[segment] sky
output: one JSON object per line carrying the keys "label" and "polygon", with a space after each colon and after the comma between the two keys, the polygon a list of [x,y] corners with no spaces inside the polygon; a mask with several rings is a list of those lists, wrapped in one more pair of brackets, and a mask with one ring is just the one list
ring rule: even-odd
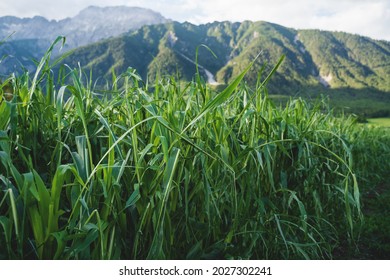
{"label": "sky", "polygon": [[34,0],[0,1],[0,16],[11,15],[21,17],[31,17],[38,15],[57,20],[76,15],[81,10],[91,5],[104,7],[120,5],[144,7],[149,8],[161,13],[164,17],[181,22],[188,21],[195,24],[199,24],[216,21],[240,21],[249,20],[256,21],[263,20],[298,29],[317,29],[335,31],[342,31],[366,36],[376,39],[390,41],[390,0],[142,0]]}

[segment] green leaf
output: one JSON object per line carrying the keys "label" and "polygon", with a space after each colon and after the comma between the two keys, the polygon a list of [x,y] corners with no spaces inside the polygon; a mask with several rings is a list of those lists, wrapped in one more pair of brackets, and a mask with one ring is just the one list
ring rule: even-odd
{"label": "green leaf", "polygon": [[254,62],[257,59],[258,55],[252,63],[237,77],[235,79],[232,83],[214,98],[207,103],[202,109],[196,117],[192,119],[192,120],[187,126],[181,133],[183,133],[187,130],[192,126],[201,118],[207,113],[211,111],[224,102],[230,97],[241,81],[252,66]]}
{"label": "green leaf", "polygon": [[134,186],[134,190],[133,192],[127,201],[125,207],[125,209],[129,207],[131,207],[135,205],[136,203],[141,197],[139,189],[139,185],[138,184]]}

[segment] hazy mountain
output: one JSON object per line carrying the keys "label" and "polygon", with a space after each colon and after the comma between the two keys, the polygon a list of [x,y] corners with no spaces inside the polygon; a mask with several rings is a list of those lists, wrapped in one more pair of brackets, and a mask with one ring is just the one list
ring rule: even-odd
{"label": "hazy mountain", "polygon": [[[6,73],[6,70],[17,68],[22,64],[28,68],[32,65],[31,58],[39,59],[54,40],[60,35],[66,36],[66,44],[63,50],[67,50],[86,45],[107,38],[117,36],[130,30],[135,30],[145,25],[164,23],[168,21],[160,14],[151,10],[142,8],[121,6],[101,8],[100,7],[90,6],[82,11],[74,17],[57,21],[53,20],[50,21],[42,17],[37,16],[32,18],[19,18],[11,16],[0,17],[0,41],[6,39],[5,43],[0,46],[0,58],[4,55],[8,56],[0,65],[0,73]],[[59,53],[57,49],[55,53]]]}
{"label": "hazy mountain", "polygon": [[190,80],[194,77],[196,48],[202,44],[206,45],[216,54],[216,58],[204,47],[199,47],[198,62],[206,80],[212,74],[217,83],[227,83],[236,76],[260,53],[260,57],[246,77],[249,84],[255,85],[260,68],[267,63],[266,72],[275,64],[284,53],[286,58],[270,84],[270,89],[277,93],[294,93],[306,87],[339,88],[371,89],[383,92],[390,92],[390,42],[378,41],[365,37],[339,32],[330,32],[314,30],[297,30],[265,22],[251,22],[247,21],[242,23],[216,22],[198,26],[187,23],[170,22],[166,24],[143,27],[131,33],[77,49],[64,61],[72,66],[79,63],[87,69],[92,69],[95,77],[109,77],[113,69],[119,73],[130,67],[136,68],[143,77],[153,79],[158,75],[180,73],[182,80]]}

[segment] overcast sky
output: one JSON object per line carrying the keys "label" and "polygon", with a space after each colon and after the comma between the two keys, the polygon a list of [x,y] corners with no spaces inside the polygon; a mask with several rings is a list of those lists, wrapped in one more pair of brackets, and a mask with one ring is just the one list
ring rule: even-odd
{"label": "overcast sky", "polygon": [[150,8],[161,13],[164,17],[181,22],[188,21],[197,24],[215,21],[221,21],[225,20],[236,21],[250,20],[255,21],[262,20],[280,24],[288,27],[299,28],[313,28],[336,31],[344,31],[363,35],[378,39],[390,40],[390,0],[142,0],[38,0],[0,0],[0,16],[11,15],[22,17],[31,17],[35,15],[40,15],[50,19],[61,19],[75,15],[82,9],[90,5],[103,6],[125,5]]}

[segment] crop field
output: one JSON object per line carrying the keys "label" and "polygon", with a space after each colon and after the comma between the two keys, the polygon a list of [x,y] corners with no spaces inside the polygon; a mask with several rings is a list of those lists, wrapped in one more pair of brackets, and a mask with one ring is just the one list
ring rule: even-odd
{"label": "crop field", "polygon": [[[379,197],[378,192],[388,193],[389,185],[385,185],[390,167],[390,132],[379,127],[362,127],[353,117],[335,118],[325,102],[310,104],[301,99],[290,100],[283,108],[276,107],[268,97],[266,84],[281,62],[269,73],[263,73],[255,89],[250,89],[242,82],[250,65],[222,92],[213,91],[198,75],[184,86],[173,77],[163,77],[151,85],[143,81],[133,68],[113,77],[105,90],[95,88],[88,75],[78,69],[66,68],[54,79],[49,51],[38,65],[38,71],[33,75],[12,76],[3,82],[0,91],[0,259],[325,259],[362,257],[361,246],[375,240],[387,242],[386,233],[378,240],[382,219],[373,200]],[[383,257],[378,250],[387,244],[379,244],[364,256],[368,258]],[[366,214],[371,215],[367,223]]]}
{"label": "crop field", "polygon": [[390,128],[390,118],[370,118],[372,119],[368,119],[368,123],[373,124],[384,127]]}

